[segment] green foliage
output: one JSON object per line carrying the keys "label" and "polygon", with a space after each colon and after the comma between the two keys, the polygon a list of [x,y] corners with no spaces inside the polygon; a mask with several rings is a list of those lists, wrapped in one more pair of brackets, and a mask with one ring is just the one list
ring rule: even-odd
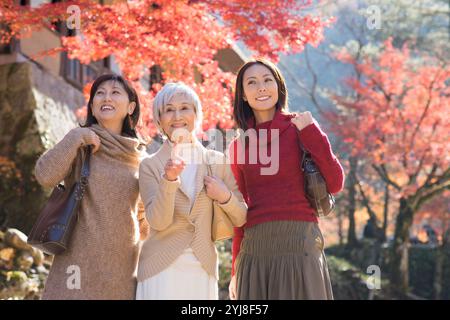
{"label": "green foliage", "polygon": [[[434,299],[433,287],[435,279],[436,258],[438,248],[423,246],[411,246],[409,252],[409,281],[412,293],[420,297],[427,299]],[[352,266],[360,269],[363,273],[370,264],[371,250],[373,253],[373,243],[367,240],[363,240],[360,247],[356,248],[350,248],[345,245],[338,245],[329,247],[326,251],[332,262],[341,261],[337,266],[338,273],[333,274],[337,279],[332,281],[339,281],[339,271],[346,272],[345,267]],[[450,250],[446,250],[444,254],[442,282],[442,299],[450,299]],[[381,257],[380,264],[382,279],[389,279],[388,261],[387,260],[389,247],[381,247],[380,252]],[[333,256],[338,257],[342,260],[336,260]],[[388,280],[383,280],[389,286]],[[342,263],[347,260],[348,264]]]}
{"label": "green foliage", "polygon": [[442,276],[443,282],[442,294],[441,298],[446,300],[450,300],[450,250],[446,250],[444,254],[443,268],[443,272]]}
{"label": "green foliage", "polygon": [[345,259],[330,255],[327,258],[329,271],[333,289],[334,298],[337,300],[363,300],[367,299],[369,290],[368,289],[364,282],[364,276],[358,268]]}
{"label": "green foliage", "polygon": [[228,287],[231,277],[231,269],[232,259],[231,250],[231,246],[232,240],[226,240],[222,241],[216,243],[216,247],[218,252],[219,258],[219,284],[218,282],[219,290],[219,299],[228,299]]}
{"label": "green foliage", "polygon": [[418,295],[424,298],[431,299],[433,298],[433,292],[434,276],[436,264],[436,253],[437,249],[433,248],[419,247],[411,247],[409,251],[409,281],[412,291]]}

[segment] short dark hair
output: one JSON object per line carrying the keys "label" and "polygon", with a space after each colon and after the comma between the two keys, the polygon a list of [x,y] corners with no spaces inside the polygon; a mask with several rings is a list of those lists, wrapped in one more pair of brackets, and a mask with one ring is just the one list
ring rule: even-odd
{"label": "short dark hair", "polygon": [[283,110],[287,109],[288,103],[288,94],[285,80],[280,71],[273,63],[265,59],[257,58],[258,59],[253,59],[245,63],[238,71],[235,89],[235,93],[233,115],[238,127],[244,130],[248,130],[247,120],[254,116],[251,108],[247,101],[244,101],[243,78],[245,71],[250,67],[256,64],[261,64],[269,69],[274,77],[278,86],[278,100],[276,104],[276,110]]}
{"label": "short dark hair", "polygon": [[87,117],[85,123],[80,127],[89,127],[94,124],[98,124],[97,119],[93,116],[92,107],[94,97],[100,85],[105,82],[110,80],[119,82],[127,93],[130,102],[135,102],[136,106],[132,114],[126,116],[123,122],[121,135],[128,136],[134,138],[139,138],[137,133],[135,129],[138,123],[140,115],[140,105],[138,96],[136,91],[130,83],[121,76],[114,74],[105,74],[98,77],[94,82],[91,88],[89,101],[87,107]]}

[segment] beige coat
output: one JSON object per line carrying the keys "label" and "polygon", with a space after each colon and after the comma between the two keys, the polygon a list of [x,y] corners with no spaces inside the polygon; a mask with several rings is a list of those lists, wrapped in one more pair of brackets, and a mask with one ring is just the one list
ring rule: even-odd
{"label": "beige coat", "polygon": [[[63,254],[55,256],[44,290],[43,299],[134,299],[135,295],[137,261],[139,253],[140,224],[145,224],[144,211],[138,217],[138,202],[139,198],[138,169],[141,154],[138,148],[139,142],[135,139],[112,134],[95,124],[91,129],[100,137],[101,143],[100,149],[90,157],[90,175],[87,189],[82,200],[79,216],[68,250]],[[71,185],[75,177],[79,176],[82,155],[80,131],[72,130],[53,148],[41,156],[36,164],[35,173],[38,182],[45,187],[51,188],[64,179],[65,184]]]}
{"label": "beige coat", "polygon": [[[171,147],[167,140],[158,152],[150,157],[143,160],[140,166],[139,175],[140,194],[145,206],[146,215],[150,226],[150,237],[144,242],[140,256],[138,270],[138,281],[142,281],[155,275],[167,268],[186,248],[191,247],[204,268],[209,274],[218,278],[218,260],[217,251],[211,237],[211,229],[213,209],[213,200],[207,196],[203,181],[208,172],[207,164],[198,164],[195,187],[196,195],[192,209],[186,190],[183,190],[180,180],[171,182],[162,177],[165,165],[171,154]],[[204,158],[216,159],[215,163],[211,165],[212,174],[221,179],[227,186],[232,193],[232,198],[225,204],[217,204],[227,214],[233,217],[233,221],[239,221],[239,225],[243,225],[246,221],[247,206],[237,186],[229,164],[225,164],[225,157],[222,153],[204,148],[197,140],[197,146]]]}

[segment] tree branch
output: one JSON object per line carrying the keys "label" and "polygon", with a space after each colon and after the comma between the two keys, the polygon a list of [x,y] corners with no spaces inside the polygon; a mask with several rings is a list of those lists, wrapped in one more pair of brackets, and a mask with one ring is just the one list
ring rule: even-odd
{"label": "tree branch", "polygon": [[417,177],[422,169],[423,167],[423,163],[425,158],[427,154],[430,150],[430,148],[427,148],[424,152],[419,162],[416,172],[409,176],[409,180],[408,184],[412,184],[416,181]]}
{"label": "tree branch", "polygon": [[450,179],[450,167],[446,169],[442,175],[438,176],[436,182],[434,183],[438,184],[443,182],[449,179]]}
{"label": "tree branch", "polygon": [[[375,213],[372,209],[370,205],[370,202],[365,193],[358,178],[356,178],[356,182],[357,185],[360,193],[362,197],[362,202],[363,204],[366,208],[370,217],[370,218],[374,219],[374,222],[375,220],[377,225],[378,225],[378,221],[377,217]],[[356,177],[356,175],[354,176]]]}
{"label": "tree branch", "polygon": [[429,88],[428,89],[428,98],[424,109],[418,122],[415,128],[411,137],[410,145],[410,149],[411,151],[414,141],[414,139],[416,135],[419,130],[422,123],[425,118],[427,113],[429,109],[431,104],[432,90],[435,82],[438,76],[437,74],[430,84]]}
{"label": "tree branch", "polygon": [[450,180],[440,185],[436,185],[429,190],[429,192],[427,189],[427,193],[422,196],[414,201],[413,205],[416,210],[420,210],[421,206],[434,197],[440,194],[446,190],[450,190]]}
{"label": "tree branch", "polygon": [[432,189],[438,186],[443,182],[447,180],[450,180],[450,168],[447,169],[441,176],[437,177],[438,179],[432,183],[431,182],[435,177],[436,179],[435,172],[436,172],[438,168],[438,164],[434,163],[432,168],[429,174],[428,175],[426,180],[422,186],[418,188],[416,192],[414,197],[418,200],[415,201],[418,201],[428,193],[430,189]]}
{"label": "tree branch", "polygon": [[379,175],[387,184],[391,185],[398,190],[401,190],[401,186],[400,186],[389,178],[387,171],[384,165],[382,165],[378,166],[373,164],[372,166]]}

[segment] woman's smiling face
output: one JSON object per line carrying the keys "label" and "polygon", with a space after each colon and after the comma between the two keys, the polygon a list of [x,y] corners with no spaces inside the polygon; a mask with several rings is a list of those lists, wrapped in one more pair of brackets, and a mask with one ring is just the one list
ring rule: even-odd
{"label": "woman's smiling face", "polygon": [[136,104],[133,102],[130,103],[128,95],[121,83],[117,81],[110,80],[102,83],[98,88],[95,94],[92,104],[92,111],[93,115],[101,125],[108,123],[122,123],[126,116],[134,111]]}
{"label": "woman's smiling face", "polygon": [[275,106],[278,101],[278,85],[271,71],[263,65],[259,64],[255,64],[246,70],[243,76],[243,81],[244,101],[245,99],[253,110],[260,111],[266,111],[276,107]]}
{"label": "woman's smiling face", "polygon": [[178,134],[182,134],[182,133],[191,135],[195,128],[196,116],[195,109],[192,103],[184,94],[179,93],[174,95],[170,101],[164,106],[160,116],[160,124],[162,129],[167,136],[173,140],[174,139],[173,135],[176,130]]}

